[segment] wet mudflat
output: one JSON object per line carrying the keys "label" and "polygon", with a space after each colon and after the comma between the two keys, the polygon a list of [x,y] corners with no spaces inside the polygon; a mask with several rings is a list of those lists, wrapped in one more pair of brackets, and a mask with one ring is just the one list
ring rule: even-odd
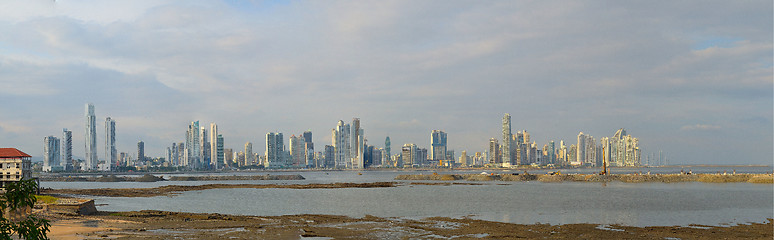
{"label": "wet mudflat", "polygon": [[133,211],[131,212],[101,212],[96,215],[60,217],[53,224],[71,224],[87,223],[92,227],[76,233],[71,232],[56,236],[78,238],[156,239],[295,239],[304,238],[327,239],[427,239],[440,238],[471,239],[485,238],[492,239],[526,239],[549,238],[572,239],[744,239],[772,239],[774,230],[771,219],[764,223],[743,224],[732,226],[708,226],[692,225],[688,226],[632,227],[615,225],[581,224],[552,225],[546,224],[517,224],[460,218],[434,217],[418,219],[388,218],[369,216],[358,218],[333,215],[240,216],[236,215],[186,213],[159,211]]}

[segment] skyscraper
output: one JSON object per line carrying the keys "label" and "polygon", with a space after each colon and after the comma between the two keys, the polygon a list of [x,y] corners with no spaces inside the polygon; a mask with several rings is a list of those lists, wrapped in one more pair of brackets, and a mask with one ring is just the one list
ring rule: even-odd
{"label": "skyscraper", "polygon": [[111,169],[115,168],[118,156],[118,153],[116,149],[115,140],[115,122],[111,117],[107,117],[105,121],[105,132],[106,136],[105,141],[105,160],[106,164],[110,166]]}
{"label": "skyscraper", "polygon": [[93,104],[87,103],[85,111],[86,115],[85,133],[85,155],[84,170],[94,170],[97,168],[98,160],[97,156],[96,131],[96,121],[95,110]]}
{"label": "skyscraper", "polygon": [[312,138],[312,132],[310,131],[305,131],[303,134],[304,142],[304,146],[306,150],[306,164],[307,166],[316,167],[321,167],[322,163],[316,162],[315,163],[314,152],[314,144]]}
{"label": "skyscraper", "polygon": [[65,166],[67,166],[67,171],[72,170],[73,163],[72,162],[72,132],[65,128],[63,130],[63,137],[61,140],[62,146],[61,150],[62,154],[62,159],[60,160],[64,161]]}
{"label": "skyscraper", "polygon": [[266,134],[266,159],[264,163],[264,168],[278,168],[286,166],[285,160],[286,154],[285,152],[283,134],[281,133],[276,133],[270,132]]}
{"label": "skyscraper", "polygon": [[396,166],[399,167],[412,167],[417,166],[417,168],[420,164],[418,160],[420,159],[417,155],[417,146],[412,143],[408,143],[403,145],[401,149],[401,158],[402,166]]}
{"label": "skyscraper", "polygon": [[215,167],[217,169],[225,167],[227,159],[225,155],[224,143],[224,139],[222,135],[218,134],[216,138],[216,150],[213,150],[218,153],[216,157],[217,159]]}
{"label": "skyscraper", "polygon": [[347,168],[350,160],[350,125],[346,124],[341,120],[339,120],[337,126],[332,131],[332,144],[335,150],[335,164],[334,168]]}
{"label": "skyscraper", "polygon": [[384,153],[382,155],[382,165],[385,166],[390,162],[391,158],[391,145],[390,138],[388,135],[385,139],[385,148],[383,149]]}
{"label": "skyscraper", "polygon": [[506,113],[502,120],[502,134],[503,138],[502,143],[502,159],[501,159],[503,167],[511,167],[512,163],[512,158],[511,154],[512,148],[511,139],[512,141],[511,124],[511,118],[510,114]]}
{"label": "skyscraper", "polygon": [[289,144],[291,157],[291,161],[290,166],[297,168],[304,167],[306,160],[306,153],[305,144],[303,136],[298,136],[292,135],[289,139]]}
{"label": "skyscraper", "polygon": [[189,124],[186,136],[186,141],[184,145],[185,151],[183,162],[181,165],[186,167],[190,169],[195,169],[199,164],[201,160],[200,139],[199,121],[195,121]]}
{"label": "skyscraper", "polygon": [[60,140],[53,136],[44,137],[44,154],[43,171],[47,172],[51,172],[60,168]]}
{"label": "skyscraper", "polygon": [[364,130],[360,126],[360,118],[353,118],[351,128],[351,146],[351,168],[356,169],[360,169],[364,167],[364,161],[365,151],[364,146],[365,142],[364,137]]}
{"label": "skyscraper", "polygon": [[210,152],[210,157],[211,164],[214,169],[218,169],[223,167],[224,162],[223,155],[223,139],[221,135],[219,135],[217,126],[215,123],[211,123],[210,126],[209,136],[210,138],[209,143],[210,149],[209,154]]}
{"label": "skyscraper", "polygon": [[497,139],[495,138],[491,138],[489,143],[488,156],[489,164],[493,164],[495,165],[501,162],[501,151],[500,146]]}
{"label": "skyscraper", "polygon": [[147,160],[145,158],[144,143],[143,141],[139,141],[137,144],[137,160],[139,161],[143,161]]}
{"label": "skyscraper", "polygon": [[201,126],[199,130],[200,132],[200,154],[201,158],[200,163],[197,167],[197,168],[202,169],[209,169],[211,164],[210,159],[210,148],[209,139],[207,133],[206,127],[202,126]]}
{"label": "skyscraper", "polygon": [[430,159],[434,161],[436,164],[441,160],[447,160],[447,134],[440,130],[433,130],[431,133],[431,140]]}
{"label": "skyscraper", "polygon": [[244,152],[245,158],[244,162],[247,163],[242,165],[251,165],[255,163],[256,165],[257,163],[253,158],[254,154],[253,153],[253,147],[251,142],[246,142],[244,148]]}

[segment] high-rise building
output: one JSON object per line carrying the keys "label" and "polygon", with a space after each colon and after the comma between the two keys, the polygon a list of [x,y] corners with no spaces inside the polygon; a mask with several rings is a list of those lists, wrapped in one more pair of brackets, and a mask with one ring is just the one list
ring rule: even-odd
{"label": "high-rise building", "polygon": [[385,139],[385,143],[384,152],[382,156],[383,158],[383,165],[386,165],[387,162],[390,162],[391,154],[391,145],[390,138],[388,135]]}
{"label": "high-rise building", "polygon": [[189,169],[196,169],[200,165],[201,157],[201,145],[199,121],[195,121],[189,124],[186,136],[186,141],[184,145],[185,151],[183,162],[181,165],[186,167]]}
{"label": "high-rise building", "polygon": [[506,113],[502,120],[502,133],[503,137],[502,148],[502,154],[501,158],[502,166],[508,168],[512,166],[512,155],[511,157],[512,148],[511,139],[512,141],[511,124],[511,118],[510,114]]}
{"label": "high-rise building", "polygon": [[177,144],[176,143],[172,143],[171,150],[170,158],[168,160],[171,166],[176,166],[179,164],[178,160],[179,162],[178,156],[179,156]]}
{"label": "high-rise building", "polygon": [[[627,134],[625,129],[622,128],[617,130],[613,137],[609,141],[610,147],[610,157],[609,161],[615,165],[613,166],[637,166],[641,165],[641,156],[638,139],[632,136]],[[661,156],[659,159],[663,159]]]}
{"label": "high-rise building", "polygon": [[195,168],[200,169],[209,169],[210,167],[211,162],[210,157],[210,153],[211,151],[209,142],[208,133],[205,127],[201,126],[199,130],[201,132],[199,133],[200,139],[200,147],[199,145],[201,159],[199,165]]}
{"label": "high-rise building", "polygon": [[335,147],[331,145],[325,145],[324,150],[324,165],[320,167],[325,168],[334,168],[336,165],[335,161],[336,153]]}
{"label": "high-rise building", "polygon": [[350,161],[350,125],[345,123],[341,120],[339,120],[337,125],[332,131],[332,144],[335,150],[335,164],[334,168],[348,168]]}
{"label": "high-rise building", "polygon": [[183,159],[185,159],[186,152],[185,147],[185,142],[181,142],[177,144],[177,154],[178,154],[176,158],[177,162],[176,161],[175,166],[188,166],[183,164]]}
{"label": "high-rise building", "polygon": [[291,157],[291,161],[290,165],[291,167],[300,168],[305,166],[306,160],[306,153],[305,144],[303,136],[298,136],[292,135],[289,139],[289,144]]}
{"label": "high-rise building", "polygon": [[65,128],[63,130],[63,137],[61,140],[62,146],[61,150],[62,156],[61,160],[64,161],[65,169],[69,171],[69,170],[73,170],[72,155],[72,132]]}
{"label": "high-rise building", "polygon": [[144,143],[143,141],[139,141],[137,144],[137,160],[139,161],[143,161],[147,160],[145,158]]}
{"label": "high-rise building", "polygon": [[264,164],[264,168],[278,168],[285,167],[287,163],[285,162],[287,153],[285,151],[284,145],[283,134],[270,132],[266,134],[266,151],[265,155],[266,157]]}
{"label": "high-rise building", "polygon": [[116,166],[118,155],[115,142],[116,141],[115,134],[115,122],[111,117],[107,117],[105,121],[105,132],[106,136],[105,141],[105,160],[106,164],[110,166],[110,168],[114,168]]}
{"label": "high-rise building", "polygon": [[461,167],[466,167],[470,165],[469,160],[469,158],[466,151],[464,149],[461,153],[461,154],[458,161],[459,165],[463,166]]}
{"label": "high-rise building", "polygon": [[244,146],[244,164],[242,165],[246,166],[250,165],[257,164],[254,158],[252,142],[246,142]]}
{"label": "high-rise building", "polygon": [[447,160],[447,135],[444,131],[438,130],[433,130],[431,133],[431,140],[430,159],[437,165],[440,160]]}
{"label": "high-rise building", "polygon": [[416,145],[412,143],[408,143],[403,145],[401,153],[402,166],[396,166],[399,167],[416,167],[420,166],[420,163],[418,162],[419,158],[417,153],[417,149],[418,149]]}
{"label": "high-rise building", "polygon": [[223,168],[227,161],[224,154],[224,139],[222,135],[218,134],[216,138],[217,143],[216,144],[217,159],[217,163],[216,168]]}
{"label": "high-rise building", "polygon": [[61,170],[60,163],[60,140],[53,136],[44,137],[44,154],[43,171],[48,172],[56,171],[57,170]]}
{"label": "high-rise building", "polygon": [[495,165],[500,164],[501,158],[502,160],[500,146],[497,139],[495,138],[491,138],[489,142],[488,157],[488,164],[491,164]]}
{"label": "high-rise building", "polygon": [[97,151],[96,136],[96,121],[95,110],[93,104],[90,103],[86,104],[86,109],[85,113],[86,117],[85,132],[85,155],[84,170],[95,170],[98,165]]}
{"label": "high-rise building", "polygon": [[229,148],[224,148],[223,151],[224,167],[227,167],[231,168],[236,167],[236,166],[233,160],[234,156],[233,155],[233,149]]}
{"label": "high-rise building", "polygon": [[364,168],[364,161],[365,153],[364,144],[365,146],[364,130],[360,126],[360,118],[353,118],[351,128],[351,143],[350,147],[351,151],[351,168],[356,169],[360,169]]}
{"label": "high-rise building", "polygon": [[209,157],[212,167],[216,169],[222,168],[223,162],[223,153],[222,136],[219,135],[217,126],[215,123],[211,123],[209,133],[209,149],[210,149],[209,153],[210,157]]}
{"label": "high-rise building", "polygon": [[315,158],[314,145],[311,131],[305,131],[303,134],[304,141],[304,145],[306,152],[306,165],[312,167],[321,167],[322,163],[318,162],[315,161]]}

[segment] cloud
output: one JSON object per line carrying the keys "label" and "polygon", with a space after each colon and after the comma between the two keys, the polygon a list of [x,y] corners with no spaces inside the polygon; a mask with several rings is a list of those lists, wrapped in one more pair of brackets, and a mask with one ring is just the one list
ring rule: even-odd
{"label": "cloud", "polygon": [[[149,152],[161,152],[164,145],[182,136],[189,121],[217,122],[228,143],[238,145],[246,141],[261,143],[266,131],[284,131],[288,136],[312,128],[319,146],[331,141],[328,134],[338,119],[361,117],[370,139],[382,139],[389,133],[394,143],[413,142],[425,146],[431,129],[441,129],[449,133],[451,149],[483,150],[488,138],[499,135],[499,122],[504,112],[512,113],[514,129],[527,129],[539,143],[564,139],[571,143],[580,130],[596,136],[610,135],[620,126],[639,136],[646,149],[666,148],[676,157],[711,159],[680,152],[702,152],[683,147],[677,137],[673,146],[657,139],[674,134],[674,128],[687,131],[716,130],[714,125],[680,125],[711,119],[724,129],[737,129],[751,134],[739,140],[741,148],[770,149],[772,126],[763,124],[764,131],[753,131],[740,120],[772,115],[772,2],[668,2],[653,4],[630,2],[528,2],[400,1],[355,3],[344,1],[236,5],[212,1],[97,3],[76,1],[1,3],[0,4],[0,42],[0,102],[0,113],[15,112],[20,116],[2,114],[0,120],[36,119],[28,145],[39,149],[39,138],[65,127],[81,131],[83,103],[95,101],[99,119],[109,114],[118,120],[121,151],[129,151],[140,137],[146,142]],[[49,116],[57,116],[56,128],[38,127],[38,121],[50,124]],[[771,152],[740,151],[755,155],[744,159],[760,159]],[[78,11],[85,4],[93,5],[94,11]]]}
{"label": "cloud", "polygon": [[703,124],[696,124],[694,125],[686,125],[680,128],[680,130],[687,131],[696,131],[717,130],[721,129],[721,127],[717,125]]}

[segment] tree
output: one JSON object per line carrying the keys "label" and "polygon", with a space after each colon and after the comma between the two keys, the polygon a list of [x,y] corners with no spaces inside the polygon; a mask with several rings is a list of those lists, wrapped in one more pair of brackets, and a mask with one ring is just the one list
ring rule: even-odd
{"label": "tree", "polygon": [[22,239],[48,239],[47,234],[49,231],[50,224],[48,220],[31,215],[24,216],[24,219],[12,219],[7,215],[12,212],[23,211],[28,208],[32,208],[37,200],[34,194],[38,186],[36,182],[32,179],[24,179],[20,181],[8,183],[5,187],[5,192],[0,200],[0,208],[2,208],[0,212],[0,239],[12,239],[11,237],[15,235]]}

